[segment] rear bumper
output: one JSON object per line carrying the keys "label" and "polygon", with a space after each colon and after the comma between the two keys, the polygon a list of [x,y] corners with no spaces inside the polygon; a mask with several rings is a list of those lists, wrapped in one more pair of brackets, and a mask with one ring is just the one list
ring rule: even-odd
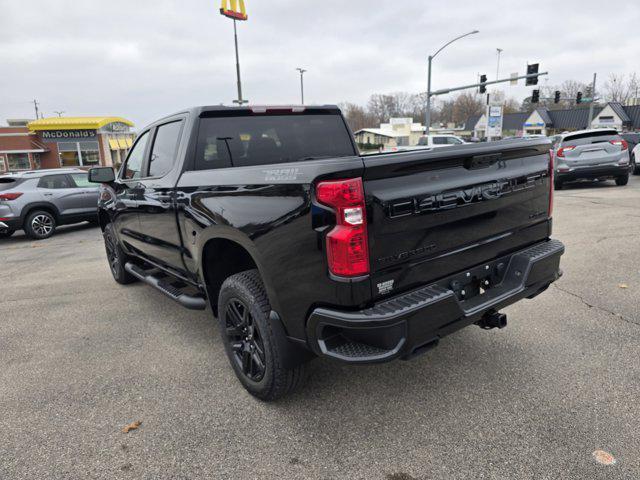
{"label": "rear bumper", "polygon": [[563,182],[567,182],[584,179],[591,180],[597,179],[612,178],[623,176],[629,173],[629,165],[604,165],[606,166],[583,167],[575,169],[569,172],[555,172],[556,179]]}
{"label": "rear bumper", "polygon": [[[486,315],[505,307],[523,298],[531,298],[542,292],[562,274],[559,268],[560,257],[564,252],[564,245],[556,240],[548,240],[510,255],[480,265],[432,284],[378,303],[370,308],[358,311],[342,311],[316,307],[307,321],[307,334],[310,347],[317,355],[326,356],[350,363],[375,363],[414,356],[436,345],[441,338],[466,326],[478,322]],[[477,294],[480,285],[487,288],[482,294]]]}
{"label": "rear bumper", "polygon": [[3,218],[0,222],[0,231],[15,230],[22,228],[22,226],[19,218]]}

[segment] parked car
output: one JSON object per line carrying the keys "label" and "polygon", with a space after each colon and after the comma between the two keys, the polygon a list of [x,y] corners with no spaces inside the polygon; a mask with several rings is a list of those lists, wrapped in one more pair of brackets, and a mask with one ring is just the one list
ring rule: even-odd
{"label": "parked car", "polygon": [[632,152],[635,148],[640,142],[640,132],[626,132],[621,134],[621,136],[628,144],[629,151]]}
{"label": "parked car", "polygon": [[552,157],[547,139],[460,146],[443,149],[361,156],[337,106],[291,108],[199,107],[164,118],[143,129],[117,177],[110,168],[91,169],[90,180],[103,183],[98,210],[109,264],[114,279],[124,285],[140,279],[189,309],[206,309],[207,302],[218,319],[223,344],[235,374],[246,389],[260,399],[273,400],[292,390],[303,376],[304,363],[317,355],[353,364],[376,363],[417,356],[435,346],[445,336],[472,323],[486,329],[506,326],[506,316],[498,311],[518,300],[538,295],[560,276],[559,261],[565,247],[550,237],[552,200]]}
{"label": "parked car", "polygon": [[556,157],[555,182],[556,189],[561,189],[565,183],[580,180],[601,180],[614,179],[617,185],[622,186],[628,183],[630,172],[630,162],[628,144],[615,129],[594,129],[568,133],[562,135],[554,141]]}
{"label": "parked car", "polygon": [[53,235],[57,226],[88,221],[97,222],[97,209],[99,190],[96,185],[88,181],[88,173],[80,169],[48,169],[5,174],[0,176],[0,238],[10,237],[17,229],[23,229],[28,236],[34,239],[44,239]]}

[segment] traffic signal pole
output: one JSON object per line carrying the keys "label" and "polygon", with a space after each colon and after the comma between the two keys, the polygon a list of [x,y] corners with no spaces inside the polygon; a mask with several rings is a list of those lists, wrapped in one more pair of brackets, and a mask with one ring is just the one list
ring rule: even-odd
{"label": "traffic signal pole", "polygon": [[589,112],[588,123],[586,127],[588,130],[590,127],[591,123],[593,119],[594,106],[596,95],[595,89],[596,87],[596,79],[597,75],[595,72],[594,74],[591,92],[592,101],[590,103]]}
{"label": "traffic signal pole", "polygon": [[524,75],[512,78],[508,78],[467,85],[464,86],[438,90],[430,93],[430,95],[435,96],[447,94],[456,91],[478,88],[478,87],[502,83],[509,82],[514,80],[535,78],[544,75],[548,75],[548,71],[539,73]]}

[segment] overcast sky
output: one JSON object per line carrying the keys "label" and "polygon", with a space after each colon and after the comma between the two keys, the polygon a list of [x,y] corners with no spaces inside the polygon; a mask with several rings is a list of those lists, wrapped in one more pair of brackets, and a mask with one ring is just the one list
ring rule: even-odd
{"label": "overcast sky", "polygon": [[[481,32],[451,45],[434,60],[433,89],[475,83],[478,73],[486,73],[492,80],[496,73],[496,47],[502,48],[501,77],[513,72],[523,73],[527,62],[539,64],[551,73],[546,81],[552,86],[570,78],[589,83],[595,71],[603,82],[610,73],[640,72],[640,8],[638,0],[617,0],[614,7],[599,0],[510,1],[352,0],[246,0],[249,20],[238,24],[244,96],[254,103],[299,103],[298,65],[309,70],[305,77],[306,103],[336,103],[344,101],[365,104],[370,94],[403,91],[415,93],[426,90],[426,57],[455,36],[477,28]],[[30,0],[0,0],[0,119],[34,117],[32,99],[37,98],[45,115],[53,117],[55,110],[64,110],[67,115],[119,115],[130,119],[140,127],[158,117],[192,105],[230,103],[236,96],[232,21],[219,15],[220,0]],[[529,89],[506,86],[507,95],[523,99]]]}

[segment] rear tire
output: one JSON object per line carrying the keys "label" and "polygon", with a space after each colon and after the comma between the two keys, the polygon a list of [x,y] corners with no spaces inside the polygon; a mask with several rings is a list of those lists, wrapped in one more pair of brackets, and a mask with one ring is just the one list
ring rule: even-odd
{"label": "rear tire", "polygon": [[116,282],[120,284],[125,285],[135,282],[138,279],[124,269],[124,265],[128,262],[129,258],[121,247],[115,235],[114,226],[110,223],[107,224],[103,233],[107,258],[112,275]]}
{"label": "rear tire", "polygon": [[266,291],[258,271],[254,269],[233,275],[224,281],[219,295],[218,310],[219,323],[225,350],[235,374],[248,392],[260,400],[271,401],[281,398],[296,389],[302,382],[304,375],[304,363],[291,368],[285,368],[283,364],[284,352],[279,348],[277,338],[270,320],[271,308]]}
{"label": "rear tire", "polygon": [[23,228],[27,236],[35,240],[41,240],[49,238],[54,234],[56,227],[56,221],[54,215],[47,211],[43,210],[37,210],[28,214],[24,223]]}
{"label": "rear tire", "polygon": [[629,175],[627,174],[628,175],[617,177],[615,178],[616,185],[621,186],[627,185],[629,180]]}
{"label": "rear tire", "polygon": [[15,232],[15,230],[5,230],[7,231],[0,232],[0,239],[3,239],[11,237]]}
{"label": "rear tire", "polygon": [[640,173],[640,167],[637,166],[635,155],[632,155],[631,160],[631,166],[632,164],[631,171],[632,175],[639,175]]}

